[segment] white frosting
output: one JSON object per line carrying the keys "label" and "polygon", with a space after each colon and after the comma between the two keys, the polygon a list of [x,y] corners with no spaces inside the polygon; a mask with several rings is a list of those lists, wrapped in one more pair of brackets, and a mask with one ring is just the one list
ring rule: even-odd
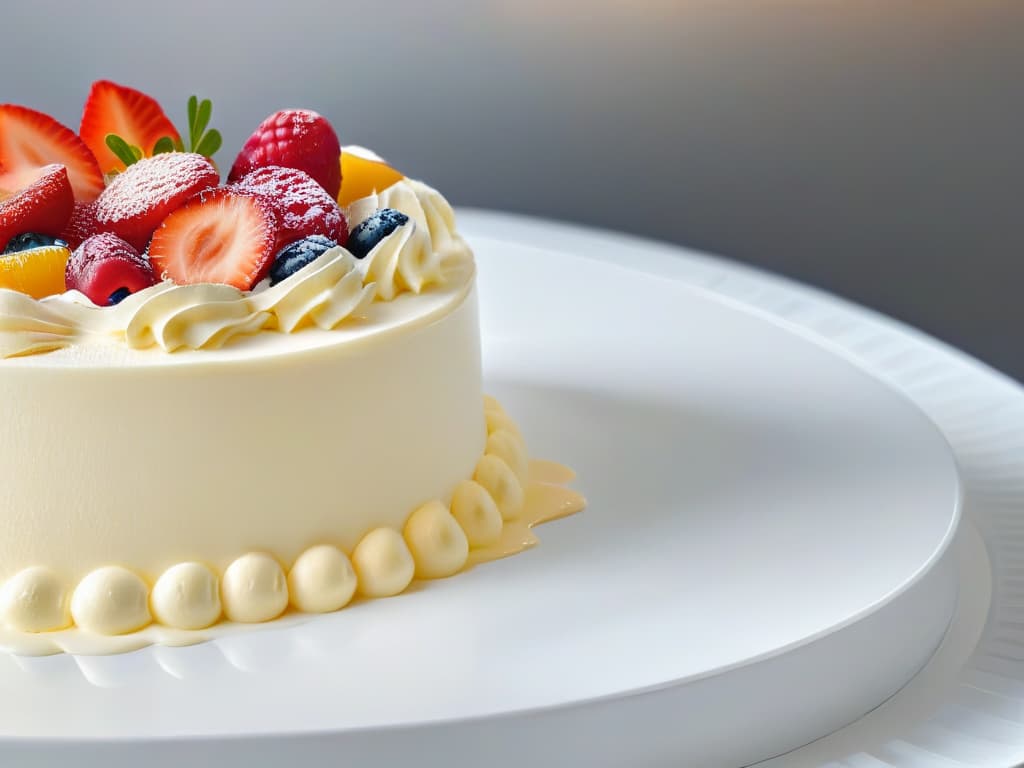
{"label": "white frosting", "polygon": [[57,574],[45,566],[33,566],[18,572],[5,584],[0,594],[0,615],[8,626],[24,632],[42,632],[60,629],[70,625],[71,617],[66,586]]}
{"label": "white frosting", "polygon": [[410,584],[415,571],[415,564],[412,556],[400,533],[396,529],[382,527],[373,530],[366,534],[356,546],[352,554],[352,563],[357,575],[359,593],[366,597],[386,597],[399,594]]}
{"label": "white frosting", "polygon": [[468,556],[469,547],[467,536],[447,508],[440,501],[432,501],[416,509],[407,520],[403,530],[404,539],[415,563],[415,577],[427,579],[447,577],[453,575],[464,567]]}
{"label": "white frosting", "polygon": [[485,455],[478,462],[473,479],[485,488],[494,500],[504,520],[511,520],[516,518],[521,514],[525,501],[525,497],[522,485],[508,464],[502,459],[494,455]]}
{"label": "white frosting", "polygon": [[287,582],[291,603],[298,610],[311,613],[320,613],[338,610],[348,604],[355,592],[357,583],[355,571],[347,555],[336,547],[329,545],[319,545],[306,550],[296,561],[289,572]]}
{"label": "white frosting", "polygon": [[120,566],[104,566],[91,572],[78,584],[71,599],[70,610],[75,624],[82,629],[104,635],[118,635],[135,631],[150,623],[151,617],[148,606],[148,586],[138,575]]}
{"label": "white frosting", "polygon": [[173,566],[163,573],[154,585],[150,598],[151,611],[155,620],[164,625],[176,628],[193,630],[208,627],[217,621],[221,614],[221,603],[217,577],[208,566],[194,561]]}
{"label": "white frosting", "polygon": [[492,497],[482,485],[471,479],[459,483],[455,490],[451,502],[451,514],[465,533],[470,547],[481,547],[490,545],[499,540],[503,527],[503,519]]}
{"label": "white frosting", "polygon": [[233,561],[224,572],[221,585],[221,597],[225,614],[228,620],[245,623],[257,623],[271,620],[283,613],[288,604],[288,591],[284,572],[277,560],[264,552],[252,552],[244,555]]}

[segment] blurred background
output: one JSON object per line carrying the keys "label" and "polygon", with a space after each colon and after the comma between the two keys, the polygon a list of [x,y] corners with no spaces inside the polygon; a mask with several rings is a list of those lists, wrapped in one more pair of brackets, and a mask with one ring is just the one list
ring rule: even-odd
{"label": "blurred background", "polygon": [[223,170],[259,120],[280,107],[311,107],[330,117],[344,142],[369,145],[410,175],[424,177],[456,203],[528,213],[668,240],[783,273],[883,311],[965,349],[1019,379],[1024,379],[1024,346],[1017,342],[1024,312],[1018,293],[1024,273],[1024,6],[1019,0],[517,0],[510,2],[289,0],[219,3],[185,0],[164,4],[36,1],[5,6],[0,54],[0,101],[23,103],[51,114],[76,129],[90,81],[105,77],[148,91],[182,124],[188,95],[210,96],[226,145],[217,156]]}

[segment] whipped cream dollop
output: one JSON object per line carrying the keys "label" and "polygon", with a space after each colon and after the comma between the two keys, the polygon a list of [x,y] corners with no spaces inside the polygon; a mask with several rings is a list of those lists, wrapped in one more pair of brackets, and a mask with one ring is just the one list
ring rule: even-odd
{"label": "whipped cream dollop", "polygon": [[347,210],[348,222],[353,229],[380,209],[389,208],[405,213],[410,220],[375,246],[362,262],[366,283],[376,283],[376,296],[387,301],[405,291],[419,293],[428,285],[441,282],[443,274],[442,266],[447,260],[472,257],[468,247],[456,231],[454,213],[446,199],[435,190],[419,181],[405,179],[389,187],[384,191],[353,202]]}
{"label": "whipped cream dollop", "polygon": [[454,211],[440,193],[423,183],[405,179],[383,191],[353,202],[345,212],[352,228],[382,208],[393,208],[407,215],[410,220],[382,240],[360,261],[343,247],[334,248],[273,287],[264,282],[249,293],[223,284],[179,285],[166,281],[133,294],[114,307],[98,307],[77,290],[39,300],[9,289],[0,289],[0,359],[48,352],[78,344],[100,341],[120,341],[133,350],[157,347],[165,351],[217,349],[237,337],[268,331],[293,333],[309,326],[331,331],[349,318],[360,318],[373,300],[390,301],[403,292],[419,293],[431,285],[444,283],[445,265],[457,260],[472,260],[472,253],[455,229]]}

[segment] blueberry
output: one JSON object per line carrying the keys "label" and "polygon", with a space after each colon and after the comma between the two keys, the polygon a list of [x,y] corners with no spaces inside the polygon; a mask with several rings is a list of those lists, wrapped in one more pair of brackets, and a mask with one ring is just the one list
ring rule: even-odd
{"label": "blueberry", "polygon": [[359,224],[351,233],[347,245],[348,250],[358,259],[364,258],[379,242],[410,220],[408,216],[394,209],[387,208],[377,211],[367,219]]}
{"label": "blueberry", "polygon": [[10,239],[3,251],[3,254],[9,254],[47,246],[56,245],[67,247],[67,243],[61,239],[47,235],[29,232],[17,235]]}
{"label": "blueberry", "polygon": [[318,258],[331,248],[337,247],[337,243],[322,235],[311,235],[303,239],[289,244],[280,250],[276,255],[270,271],[270,284],[274,285],[284,280]]}
{"label": "blueberry", "polygon": [[109,297],[107,302],[108,306],[113,306],[118,304],[130,295],[131,295],[131,290],[126,287],[121,287],[112,292]]}

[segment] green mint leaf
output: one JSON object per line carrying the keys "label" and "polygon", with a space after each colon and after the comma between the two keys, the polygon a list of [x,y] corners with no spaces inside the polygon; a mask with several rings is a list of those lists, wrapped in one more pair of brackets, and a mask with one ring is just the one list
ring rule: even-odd
{"label": "green mint leaf", "polygon": [[107,134],[105,138],[105,142],[108,148],[127,166],[134,164],[138,159],[134,153],[130,145],[123,139],[115,134]]}
{"label": "green mint leaf", "polygon": [[185,150],[182,140],[178,138],[173,141],[174,151],[180,152],[184,152]]}
{"label": "green mint leaf", "polygon": [[143,158],[143,150],[139,147],[135,145],[129,145],[129,148],[133,155],[136,161],[137,161]]}
{"label": "green mint leaf", "polygon": [[204,135],[195,151],[199,154],[205,157],[212,157],[222,145],[222,138],[220,132],[215,129],[212,129]]}
{"label": "green mint leaf", "polygon": [[199,105],[196,120],[196,129],[195,131],[196,143],[193,143],[193,151],[198,151],[198,144],[202,142],[202,138],[211,118],[212,110],[212,102],[208,99],[203,99]]}
{"label": "green mint leaf", "polygon": [[188,104],[189,143],[189,147],[194,147],[198,136],[196,131],[196,127],[198,108],[198,98],[195,94],[189,97]]}
{"label": "green mint leaf", "polygon": [[162,136],[154,145],[152,153],[154,156],[160,154],[173,152],[175,148],[173,139],[168,136]]}

